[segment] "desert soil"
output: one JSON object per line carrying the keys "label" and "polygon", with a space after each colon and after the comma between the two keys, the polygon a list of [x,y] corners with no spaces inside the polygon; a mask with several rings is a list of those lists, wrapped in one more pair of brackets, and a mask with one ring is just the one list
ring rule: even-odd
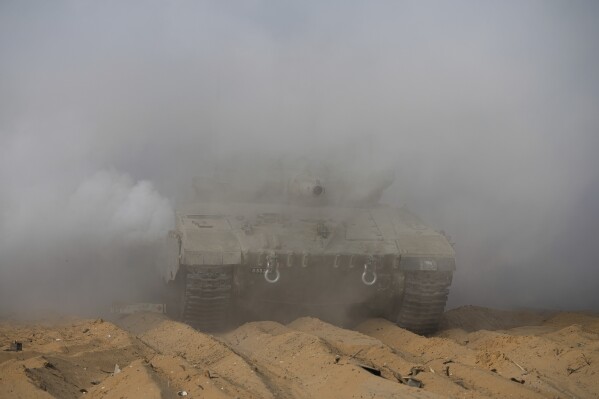
{"label": "desert soil", "polygon": [[[0,322],[0,398],[174,398],[183,396],[195,398],[599,398],[599,316],[590,314],[522,311],[503,311],[468,306],[446,312],[440,331],[432,337],[417,336],[383,319],[369,319],[350,329],[341,328],[314,318],[300,318],[286,325],[271,321],[251,322],[226,333],[215,335],[206,334],[157,314],[141,313],[122,317],[113,321],[59,318],[48,321],[25,322],[6,319]],[[23,351],[10,351],[10,343],[16,340],[23,343]]]}

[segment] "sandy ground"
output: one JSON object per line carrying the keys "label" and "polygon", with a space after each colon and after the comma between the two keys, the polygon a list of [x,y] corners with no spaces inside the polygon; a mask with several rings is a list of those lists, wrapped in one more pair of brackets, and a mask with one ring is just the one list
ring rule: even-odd
{"label": "sandy ground", "polygon": [[[440,331],[433,337],[418,336],[381,319],[366,320],[352,329],[343,329],[313,318],[300,318],[287,325],[269,321],[248,323],[228,333],[212,336],[156,314],[145,313],[126,316],[112,322],[62,318],[32,323],[0,320],[0,398],[172,398],[184,396],[196,398],[599,398],[599,315],[521,311],[501,311],[476,307],[464,307],[446,312]],[[13,340],[23,342],[23,352],[8,351]]]}

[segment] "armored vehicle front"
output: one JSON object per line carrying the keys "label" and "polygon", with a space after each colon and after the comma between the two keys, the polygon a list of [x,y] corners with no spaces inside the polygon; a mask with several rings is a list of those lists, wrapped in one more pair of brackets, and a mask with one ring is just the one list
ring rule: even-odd
{"label": "armored vehicle front", "polygon": [[[178,294],[178,304],[170,306],[184,322],[203,330],[225,329],[233,316],[244,318],[263,317],[264,311],[287,313],[290,308],[316,314],[328,308],[338,312],[360,311],[387,318],[400,326],[421,334],[431,333],[436,329],[445,306],[455,266],[455,253],[446,236],[425,225],[405,208],[379,204],[379,199],[383,191],[393,180],[389,174],[366,176],[360,184],[363,190],[354,190],[352,185],[327,173],[317,174],[305,172],[289,178],[282,173],[275,179],[261,183],[257,194],[250,197],[239,194],[219,197],[218,192],[225,184],[196,180],[197,194],[208,193],[213,197],[177,211],[176,229],[169,234],[169,260],[162,273]],[[243,184],[232,184],[239,189]]]}

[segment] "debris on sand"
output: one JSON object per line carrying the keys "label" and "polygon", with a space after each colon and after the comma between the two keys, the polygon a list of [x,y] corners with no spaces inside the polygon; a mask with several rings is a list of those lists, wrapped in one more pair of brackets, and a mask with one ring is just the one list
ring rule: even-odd
{"label": "debris on sand", "polygon": [[11,342],[9,349],[7,350],[10,351],[18,352],[23,350],[23,343],[16,341]]}

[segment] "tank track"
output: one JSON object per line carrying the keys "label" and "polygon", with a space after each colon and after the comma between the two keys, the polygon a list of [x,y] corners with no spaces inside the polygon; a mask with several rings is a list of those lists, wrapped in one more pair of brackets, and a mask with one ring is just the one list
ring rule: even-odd
{"label": "tank track", "polygon": [[425,271],[414,271],[405,273],[404,291],[401,305],[397,314],[396,323],[400,326],[418,334],[425,335],[433,333],[438,327],[441,318],[444,311],[452,278],[452,272]]}
{"label": "tank track", "polygon": [[187,272],[185,276],[185,287],[182,308],[182,321],[197,329],[204,331],[216,331],[225,329],[229,323],[232,304],[232,287],[233,267],[229,265],[220,265],[218,266],[199,266],[187,267]]}

